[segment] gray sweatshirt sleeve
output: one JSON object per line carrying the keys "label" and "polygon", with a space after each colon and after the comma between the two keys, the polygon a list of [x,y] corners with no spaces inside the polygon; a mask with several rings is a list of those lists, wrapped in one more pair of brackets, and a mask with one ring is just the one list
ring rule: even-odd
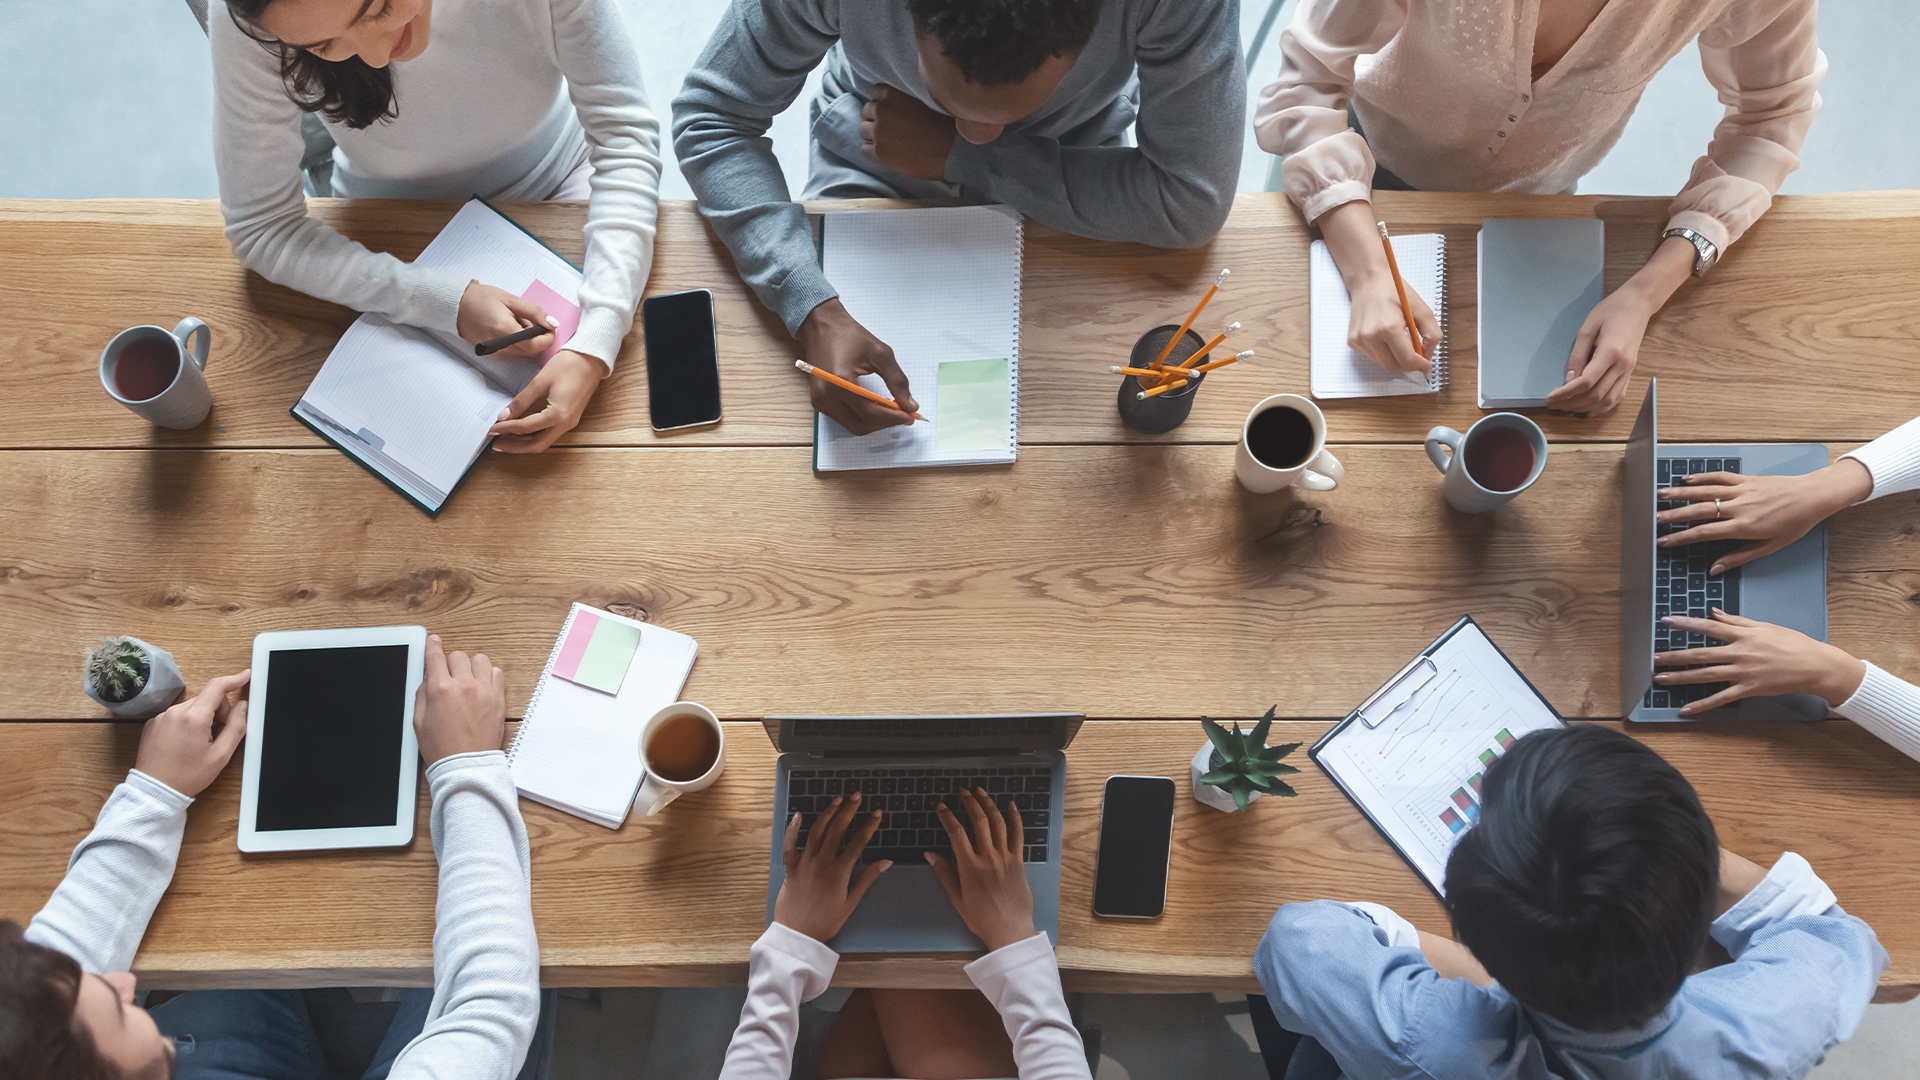
{"label": "gray sweatshirt sleeve", "polygon": [[434,764],[426,773],[432,796],[431,831],[439,872],[433,949],[435,990],[423,1030],[398,1056],[390,1074],[391,1080],[513,1080],[524,1062],[539,1013],[539,952],[530,906],[530,851],[506,757],[499,750],[449,756]]}
{"label": "gray sweatshirt sleeve", "polygon": [[697,197],[701,211],[733,255],[738,272],[763,303],[778,314],[789,330],[795,332],[814,307],[837,295],[817,263],[810,228],[803,207],[794,203],[766,133],[773,118],[796,100],[810,72],[839,38],[836,0],[734,0],[673,102],[674,146],[684,174]]}
{"label": "gray sweatshirt sleeve", "polygon": [[1145,18],[1136,53],[1141,98],[1136,126],[1137,147],[1063,147],[1058,141],[1009,131],[981,146],[957,138],[948,160],[947,179],[972,187],[1049,227],[1089,238],[1185,249],[1204,244],[1218,232],[1230,211],[1238,181],[1246,111],[1246,89],[1239,42],[1238,0],[1163,0]]}
{"label": "gray sweatshirt sleeve", "polygon": [[154,909],[174,874],[191,798],[137,770],[130,770],[126,780],[115,788],[96,819],[95,827],[73,851],[65,877],[26,931],[26,939],[69,955],[86,971],[95,974],[129,970]]}

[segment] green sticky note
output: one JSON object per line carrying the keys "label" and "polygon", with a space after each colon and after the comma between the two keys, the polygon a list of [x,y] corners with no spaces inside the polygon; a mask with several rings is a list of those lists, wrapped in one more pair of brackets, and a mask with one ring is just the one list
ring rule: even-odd
{"label": "green sticky note", "polygon": [[1010,383],[1008,358],[940,362],[937,379],[936,452],[971,452],[1006,451],[1009,439]]}
{"label": "green sticky note", "polygon": [[639,642],[640,630],[636,627],[609,619],[599,619],[591,631],[591,637],[570,681],[609,693],[617,694]]}

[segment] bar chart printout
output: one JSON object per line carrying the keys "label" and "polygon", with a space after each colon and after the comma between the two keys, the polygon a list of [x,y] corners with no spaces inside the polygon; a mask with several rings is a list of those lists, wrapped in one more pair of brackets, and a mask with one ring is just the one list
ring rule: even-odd
{"label": "bar chart printout", "polygon": [[1435,670],[1422,686],[1372,727],[1357,719],[1347,723],[1317,751],[1316,761],[1334,777],[1438,893],[1443,891],[1446,859],[1455,841],[1479,821],[1486,770],[1522,736],[1534,730],[1563,726],[1556,714],[1476,625],[1468,622],[1429,653]]}

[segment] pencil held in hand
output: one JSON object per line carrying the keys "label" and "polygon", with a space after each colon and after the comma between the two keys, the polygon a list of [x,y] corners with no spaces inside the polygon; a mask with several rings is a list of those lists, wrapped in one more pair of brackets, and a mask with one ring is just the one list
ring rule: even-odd
{"label": "pencil held in hand", "polygon": [[475,356],[487,356],[506,348],[535,338],[553,332],[553,327],[534,324],[515,333],[484,341],[474,346]]}
{"label": "pencil held in hand", "polygon": [[[795,366],[802,371],[875,402],[902,412],[907,412],[898,403],[844,378],[816,367],[801,359],[796,359]],[[916,412],[908,414],[915,420],[925,420],[924,416]]]}
{"label": "pencil held in hand", "polygon": [[1424,344],[1418,331],[1408,297],[1405,283],[1397,266],[1397,262],[1385,222],[1377,222],[1377,228],[1382,241],[1386,256],[1415,353],[1424,356],[1425,352]]}

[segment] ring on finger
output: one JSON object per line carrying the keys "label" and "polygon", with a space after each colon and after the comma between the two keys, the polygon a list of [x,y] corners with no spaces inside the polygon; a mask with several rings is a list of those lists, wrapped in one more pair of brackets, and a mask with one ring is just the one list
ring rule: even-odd
{"label": "ring on finger", "polygon": [[1715,512],[1714,517],[1717,520],[1722,517],[1721,499],[1717,498],[1714,501]]}

